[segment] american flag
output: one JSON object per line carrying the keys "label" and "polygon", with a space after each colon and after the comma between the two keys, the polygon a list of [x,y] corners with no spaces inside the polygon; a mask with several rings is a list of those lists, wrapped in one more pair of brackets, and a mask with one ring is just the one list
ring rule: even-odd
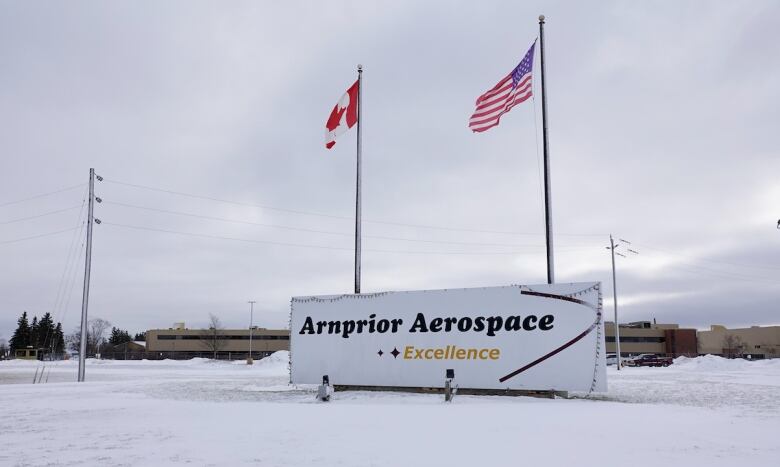
{"label": "american flag", "polygon": [[477,99],[476,104],[476,109],[469,122],[469,128],[475,132],[483,132],[499,124],[500,117],[518,104],[523,102],[532,96],[532,73],[535,43],[534,43],[516,68],[491,89]]}

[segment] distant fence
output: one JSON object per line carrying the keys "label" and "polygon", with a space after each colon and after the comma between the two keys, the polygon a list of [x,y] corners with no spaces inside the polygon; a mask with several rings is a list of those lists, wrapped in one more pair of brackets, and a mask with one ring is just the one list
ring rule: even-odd
{"label": "distant fence", "polygon": [[0,355],[0,360],[6,360],[23,359],[27,360],[50,361],[56,361],[68,359],[66,353],[38,353],[38,355],[31,358],[24,358],[15,356],[14,354],[10,352],[4,355]]}
{"label": "distant fence", "polygon": [[[186,360],[194,358],[198,358],[215,359],[214,352],[184,352],[180,351],[174,352],[156,352],[118,351],[116,352],[105,352],[100,354],[100,359],[127,360],[163,360],[167,359],[182,360]],[[250,356],[248,352],[226,352],[222,351],[216,353],[216,360],[245,360]],[[252,359],[261,359],[272,354],[274,352],[263,351],[261,352],[251,352]]]}

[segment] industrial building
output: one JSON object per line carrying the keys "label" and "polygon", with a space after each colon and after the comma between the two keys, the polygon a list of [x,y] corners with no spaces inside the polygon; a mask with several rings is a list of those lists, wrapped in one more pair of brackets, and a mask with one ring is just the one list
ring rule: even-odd
{"label": "industrial building", "polygon": [[[753,326],[746,328],[729,329],[720,325],[712,325],[709,330],[701,331],[681,328],[676,324],[658,324],[648,321],[620,324],[620,344],[621,356],[626,357],[645,353],[670,356],[670,357],[687,356],[691,357],[708,354],[732,358],[736,357],[756,359],[771,358],[780,358],[780,326]],[[613,322],[605,322],[605,337],[607,353],[615,354],[615,328]]]}
{"label": "industrial building", "polygon": [[[165,358],[180,359],[198,357],[225,359],[242,359],[250,356],[250,329],[188,329],[181,323],[177,323],[176,327],[165,329],[153,329],[146,331],[145,352],[146,358]],[[280,350],[289,350],[290,330],[278,330],[262,328],[252,328],[251,333],[251,357],[255,359],[262,358]]]}
{"label": "industrial building", "polygon": [[250,343],[250,329],[187,329],[183,323],[175,323],[173,328],[146,330],[145,341],[127,342],[102,351],[102,358],[127,360],[154,359],[187,359],[199,357],[232,360],[239,360],[249,358],[260,359],[280,350],[289,350],[289,331],[282,329],[269,329],[254,327],[251,331],[251,345]]}
{"label": "industrial building", "polygon": [[729,329],[720,325],[712,325],[710,330],[698,332],[698,349],[700,354],[710,354],[728,357],[739,357],[755,359],[772,358],[780,358],[780,326],[753,326],[746,328]]}
{"label": "industrial building", "polygon": [[[662,355],[666,355],[671,357],[686,356],[694,357],[698,355],[697,342],[697,330],[680,328],[677,324],[658,324],[647,321],[640,321],[624,324],[620,324],[619,328],[621,356],[626,357],[645,353]],[[616,353],[614,322],[605,322],[605,337],[607,353],[612,354]]]}
{"label": "industrial building", "polygon": [[[746,328],[731,329],[715,324],[709,330],[701,331],[691,328],[681,328],[676,324],[658,324],[649,320],[620,324],[620,338],[621,356],[626,357],[642,354],[653,354],[674,357],[684,356],[693,357],[706,354],[757,359],[770,358],[780,358],[780,326],[754,326]],[[171,329],[151,329],[146,332],[146,342],[130,343],[118,346],[112,355],[104,355],[108,358],[129,359],[184,359],[199,357],[237,360],[249,357],[250,329],[188,329],[181,323],[176,323]],[[280,350],[289,350],[290,331],[282,329],[253,328],[251,358],[258,359]],[[606,353],[615,354],[615,323],[607,321],[605,325]]]}

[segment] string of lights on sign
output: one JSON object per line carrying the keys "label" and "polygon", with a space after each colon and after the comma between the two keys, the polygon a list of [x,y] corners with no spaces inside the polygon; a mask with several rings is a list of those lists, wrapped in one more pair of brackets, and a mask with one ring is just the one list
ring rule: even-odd
{"label": "string of lights on sign", "polygon": [[[598,364],[602,350],[601,344],[602,338],[602,298],[600,292],[598,295],[598,302],[596,306],[584,301],[577,302],[590,307],[596,311],[596,322],[594,323],[596,331],[595,354],[592,383],[587,394],[590,395],[595,389],[597,384],[598,368]],[[591,292],[600,290],[600,283],[597,283],[587,288],[576,292],[565,294],[558,294],[563,297],[574,298],[587,294]],[[538,293],[527,286],[515,285],[514,286],[530,292]]]}

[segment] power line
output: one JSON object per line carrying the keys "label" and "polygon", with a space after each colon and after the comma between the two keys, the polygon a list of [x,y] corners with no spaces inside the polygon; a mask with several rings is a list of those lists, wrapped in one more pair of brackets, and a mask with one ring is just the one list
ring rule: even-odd
{"label": "power line", "polygon": [[[308,211],[295,210],[200,195],[106,179],[106,182],[137,188],[181,196],[230,204],[253,207],[283,212],[345,220],[353,220],[353,217],[333,215]],[[346,236],[353,234],[334,231],[301,228],[272,224],[259,223],[180,212],[114,202],[114,204],[133,208],[218,221],[253,225],[297,231]],[[368,220],[362,222],[378,224],[458,232],[512,235],[541,236],[541,233],[471,229],[385,221]],[[497,243],[463,242],[415,239],[387,236],[365,236],[370,238],[425,243],[434,243],[471,246],[489,246],[514,248],[533,247],[540,247],[536,245],[516,245]],[[368,251],[394,253],[435,254],[506,255],[519,254],[519,252],[491,252],[485,253],[463,252],[420,252],[385,250],[366,250]],[[213,236],[212,237],[238,241],[244,241],[314,248],[339,249],[349,248],[323,247],[314,245],[292,244],[262,240],[252,240]],[[776,270],[780,269],[768,266],[753,266],[723,261],[700,259],[705,261],[733,266],[748,267]],[[581,237],[601,237],[603,234],[556,234],[556,236]],[[202,236],[204,234],[191,234],[183,232],[161,230],[161,231],[186,235]],[[590,249],[586,247],[560,247],[557,249]],[[732,276],[737,279],[752,280],[746,276]],[[723,271],[709,270],[721,274],[730,274]],[[663,250],[659,248],[646,247],[652,249]],[[676,255],[686,256],[675,252]]]}
{"label": "power line", "polygon": [[[175,215],[222,222],[259,226],[311,233],[334,235],[351,237],[355,234],[344,232],[294,227],[275,224],[263,223],[218,217],[185,212],[148,207],[113,201],[109,201],[103,200],[104,204],[110,204],[130,208]],[[540,248],[545,246],[542,244],[514,244],[494,243],[472,242],[463,242],[439,240],[421,239],[389,236],[367,235],[363,235],[364,238],[369,238],[409,242],[474,246],[506,247],[513,248]]]}
{"label": "power line", "polygon": [[[642,248],[648,248],[651,250],[664,251],[676,256],[677,264],[673,263],[665,267],[678,269],[696,274],[703,274],[724,279],[734,279],[746,281],[767,283],[775,285],[780,284],[780,282],[770,278],[762,277],[758,277],[716,269],[712,269],[701,265],[689,260],[680,259],[679,256],[686,256],[669,250],[665,250],[649,247],[643,244]],[[627,248],[628,251],[636,254],[635,250]],[[621,239],[621,241],[629,244],[631,243]]]}
{"label": "power line", "polygon": [[[249,239],[197,233],[179,231],[107,222],[101,224],[131,229],[167,233],[203,238],[234,241],[263,244],[307,248],[347,251],[353,251],[352,247],[338,247],[295,243],[264,240]],[[389,250],[379,249],[364,249],[364,251],[382,253],[405,254],[442,255],[469,255],[474,256],[535,254],[535,253],[511,251],[507,252],[463,252],[443,251],[439,252],[425,251]]]}
{"label": "power line", "polygon": [[[194,194],[130,183],[107,179],[105,179],[106,182],[130,187],[204,200],[236,205],[252,207],[295,214],[313,216],[352,221],[354,217],[334,215],[314,212],[281,208],[266,205],[236,201],[201,195]],[[513,235],[539,236],[544,234],[540,233],[505,231],[501,231],[474,229],[459,228],[419,224],[363,219],[362,222],[368,223],[437,230],[462,232],[496,234]],[[600,237],[604,235],[600,234],[555,234],[559,236],[588,237]]]}
{"label": "power line", "polygon": [[194,194],[159,188],[107,179],[103,179],[106,182],[136,188],[159,192],[198,199],[206,200],[230,204],[254,207],[270,210],[298,214],[348,220],[353,220],[352,217],[332,215],[305,211],[287,209],[252,203],[242,202],[201,195]]}
{"label": "power line", "polygon": [[64,296],[67,289],[67,284],[72,281],[68,280],[71,269],[75,271],[78,258],[72,256],[76,253],[77,241],[80,238],[85,226],[84,218],[85,212],[87,190],[85,190],[84,196],[77,219],[80,228],[73,233],[69,247],[64,268],[57,291],[52,312],[56,316],[63,316],[59,321],[64,321],[64,313],[61,307]]}
{"label": "power line", "polygon": [[756,281],[774,284],[779,284],[780,282],[772,279],[768,279],[764,277],[758,277],[732,273],[727,271],[712,269],[699,265],[689,261],[681,261],[685,266],[682,267],[694,268],[704,272],[707,272],[718,275],[723,278],[735,279],[749,281]]}
{"label": "power line", "polygon": [[[77,267],[78,255],[73,258],[73,263],[71,263],[72,254],[77,251],[73,247],[78,244],[76,242],[84,228],[84,224],[82,217],[87,200],[83,198],[78,215],[78,224],[80,228],[73,231],[71,242],[68,248],[68,253],[62,275],[57,290],[51,315],[55,323],[60,323],[61,327],[67,313],[67,304],[63,307],[58,309],[59,306],[63,305],[65,294],[68,289],[67,285],[71,284],[70,290],[71,294],[76,277]],[[55,340],[50,327],[47,331],[43,344],[44,348],[48,348],[53,353],[57,343]],[[46,362],[42,363],[41,380],[46,367]],[[72,269],[73,273],[72,281],[67,273]],[[70,298],[70,294],[68,294],[68,303]]]}
{"label": "power line", "polygon": [[689,263],[682,265],[670,265],[671,268],[686,271],[693,274],[706,275],[723,279],[733,279],[751,282],[760,282],[775,285],[780,285],[780,282],[771,279],[747,276],[732,274],[724,271],[709,269]]}
{"label": "power line", "polygon": [[80,184],[76,185],[49,192],[32,196],[27,198],[21,199],[0,204],[0,207],[21,203],[27,201],[44,197],[63,192],[71,190],[84,186],[83,182]]}
{"label": "power line", "polygon": [[7,244],[19,242],[49,236],[71,231],[79,228],[79,226],[61,230],[37,235],[33,236],[19,238],[11,240],[0,241],[0,244]]}
{"label": "power line", "polygon": [[644,247],[653,250],[661,251],[670,254],[690,258],[695,261],[704,261],[712,263],[717,263],[732,266],[751,268],[765,269],[770,270],[780,270],[780,267],[767,266],[763,265],[751,265],[731,262],[719,260],[714,260],[703,258],[699,258],[674,251],[656,247],[652,247],[644,244],[641,245]]}
{"label": "power line", "polygon": [[4,225],[27,220],[39,218],[59,213],[64,212],[82,207],[82,205],[79,205],[66,208],[48,212],[37,215],[29,216],[0,222],[0,225]]}

